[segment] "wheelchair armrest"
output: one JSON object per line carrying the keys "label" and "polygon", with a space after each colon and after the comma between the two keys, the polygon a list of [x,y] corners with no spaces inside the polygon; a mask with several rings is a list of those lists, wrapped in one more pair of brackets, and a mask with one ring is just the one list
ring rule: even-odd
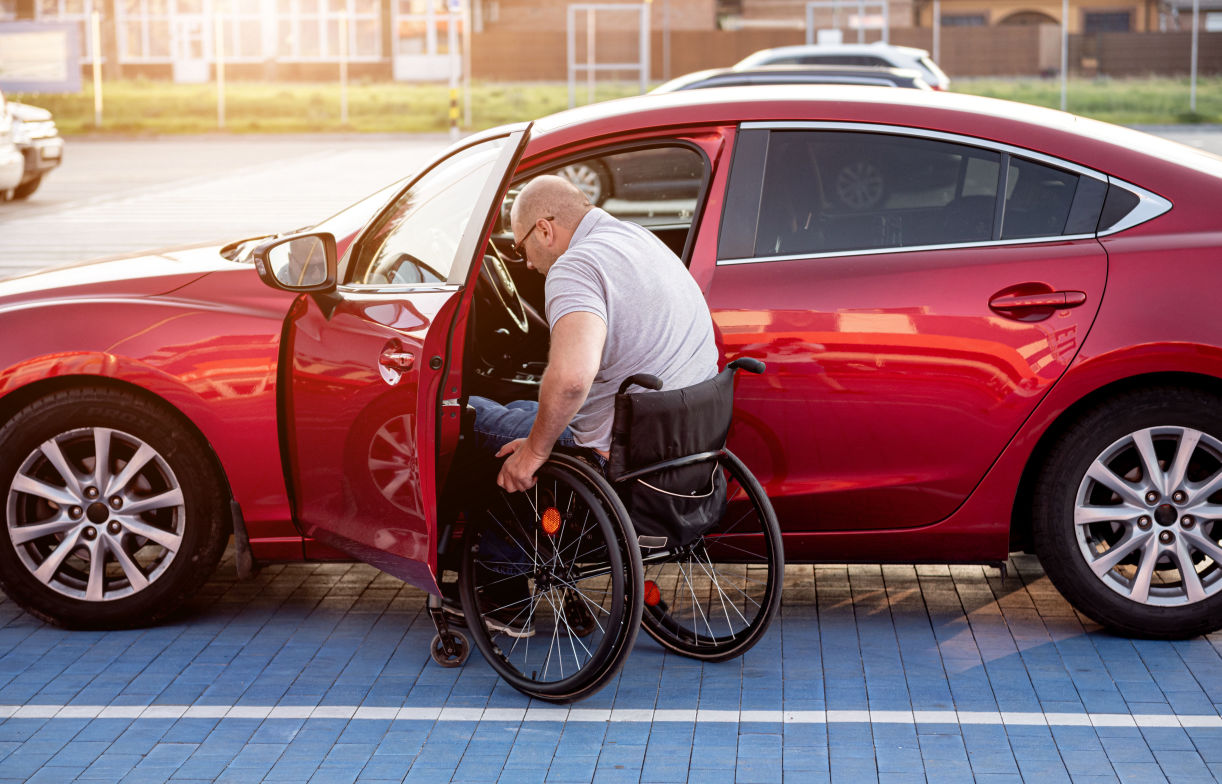
{"label": "wheelchair armrest", "polygon": [[630,386],[635,385],[651,390],[661,390],[663,386],[663,382],[656,376],[649,374],[640,373],[630,376],[622,382],[618,390],[618,394],[624,394]]}
{"label": "wheelchair armrest", "polygon": [[757,359],[746,357],[741,357],[727,364],[727,368],[736,370],[741,369],[754,374],[762,374],[766,368],[765,363]]}

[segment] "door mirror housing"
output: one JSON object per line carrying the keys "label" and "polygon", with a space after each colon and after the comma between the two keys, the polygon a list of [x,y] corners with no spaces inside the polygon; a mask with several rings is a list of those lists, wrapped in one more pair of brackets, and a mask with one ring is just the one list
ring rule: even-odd
{"label": "door mirror housing", "polygon": [[269,286],[286,291],[302,293],[327,293],[335,290],[337,274],[337,245],[333,234],[323,232],[274,238],[256,247],[252,255],[259,276]]}

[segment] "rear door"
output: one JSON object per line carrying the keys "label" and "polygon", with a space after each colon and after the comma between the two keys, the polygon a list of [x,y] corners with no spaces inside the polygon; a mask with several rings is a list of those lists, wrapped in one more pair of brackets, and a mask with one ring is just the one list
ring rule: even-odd
{"label": "rear door", "polygon": [[1106,188],[1104,180],[1064,163],[974,140],[888,128],[786,125],[743,129],[736,148],[709,301],[729,358],[752,355],[768,362],[768,374],[740,379],[733,446],[764,482],[787,530],[846,530],[915,527],[942,520],[960,505],[1078,351],[1098,309],[1106,277],[1106,256],[1093,234]]}
{"label": "rear door", "polygon": [[490,224],[493,207],[526,142],[525,129],[468,145],[434,164],[388,205],[350,250],[341,269],[341,284],[334,296],[302,297],[289,315],[285,344],[289,359],[285,423],[296,517],[307,536],[347,552],[417,586],[435,591],[438,419],[451,330],[469,268]]}

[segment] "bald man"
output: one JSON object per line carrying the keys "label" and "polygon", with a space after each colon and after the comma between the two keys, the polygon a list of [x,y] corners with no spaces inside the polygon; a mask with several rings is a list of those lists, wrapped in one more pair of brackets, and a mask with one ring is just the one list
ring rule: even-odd
{"label": "bald man", "polygon": [[717,373],[717,353],[711,316],[700,290],[679,258],[650,231],[591,206],[582,193],[566,179],[545,174],[530,181],[513,201],[510,218],[516,248],[529,267],[545,275],[545,310],[551,336],[548,365],[542,377],[538,404],[522,400],[506,406],[472,396],[470,403],[476,409],[475,436],[482,449],[505,458],[496,482],[508,492],[522,491],[534,485],[534,475],[557,443],[582,445],[608,457],[615,393],[622,380],[638,372],[659,376],[667,390],[703,382]]}

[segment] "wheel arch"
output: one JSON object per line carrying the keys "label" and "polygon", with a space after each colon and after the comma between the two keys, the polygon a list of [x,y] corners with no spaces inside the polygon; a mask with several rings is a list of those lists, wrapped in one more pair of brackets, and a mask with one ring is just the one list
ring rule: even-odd
{"label": "wheel arch", "polygon": [[[234,492],[223,464],[210,441],[191,418],[164,397],[142,386],[111,377],[99,375],[75,374],[41,379],[22,386],[0,399],[0,428],[7,424],[18,412],[35,401],[56,393],[74,389],[103,388],[130,393],[159,408],[195,437],[199,446],[204,450],[226,497],[234,499]],[[233,518],[227,511],[225,516],[229,524],[229,531],[233,529]]]}
{"label": "wheel arch", "polygon": [[1041,470],[1045,464],[1051,451],[1064,434],[1083,413],[1105,401],[1136,389],[1163,386],[1176,386],[1201,390],[1222,398],[1222,379],[1206,374],[1183,371],[1168,371],[1135,375],[1116,380],[1094,389],[1063,410],[1043,433],[1028,457],[1022,473],[1012,507],[1010,526],[1010,550],[1032,552],[1032,522],[1031,515],[1033,494]]}

